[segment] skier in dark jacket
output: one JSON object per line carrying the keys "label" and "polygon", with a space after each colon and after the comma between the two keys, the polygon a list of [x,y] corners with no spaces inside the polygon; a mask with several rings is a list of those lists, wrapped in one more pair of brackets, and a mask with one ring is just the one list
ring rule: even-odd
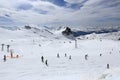
{"label": "skier in dark jacket", "polygon": [[44,61],[44,57],[42,55],[41,60],[43,63]]}
{"label": "skier in dark jacket", "polygon": [[47,67],[48,65],[48,61],[46,59],[45,63]]}

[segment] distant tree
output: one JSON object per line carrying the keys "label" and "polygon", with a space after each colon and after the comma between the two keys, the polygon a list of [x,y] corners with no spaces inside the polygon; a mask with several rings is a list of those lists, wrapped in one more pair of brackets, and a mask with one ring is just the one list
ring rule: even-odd
{"label": "distant tree", "polygon": [[99,55],[102,56],[102,54]]}

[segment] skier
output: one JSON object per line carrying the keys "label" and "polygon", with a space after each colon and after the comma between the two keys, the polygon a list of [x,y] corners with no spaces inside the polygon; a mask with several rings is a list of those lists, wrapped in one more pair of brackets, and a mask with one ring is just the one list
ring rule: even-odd
{"label": "skier", "polygon": [[88,56],[88,54],[85,55],[85,60],[87,60]]}
{"label": "skier", "polygon": [[57,57],[58,59],[60,57],[58,52]]}
{"label": "skier", "polygon": [[4,45],[6,44],[2,44],[2,50],[1,48],[2,52],[4,49]]}
{"label": "skier", "polygon": [[7,52],[9,52],[9,49],[10,45],[7,45]]}
{"label": "skier", "polygon": [[109,64],[107,64],[107,69],[109,69]]}
{"label": "skier", "polygon": [[44,57],[42,55],[41,60],[43,63],[44,61]]}
{"label": "skier", "polygon": [[13,54],[11,50],[10,57],[13,58]]}
{"label": "skier", "polygon": [[6,55],[4,55],[4,59],[3,57],[4,63],[6,60]]}
{"label": "skier", "polygon": [[47,67],[48,65],[48,61],[46,59],[45,63]]}
{"label": "skier", "polygon": [[16,58],[19,58],[19,55],[16,55]]}
{"label": "skier", "polygon": [[67,54],[65,52],[65,57],[67,57]]}
{"label": "skier", "polygon": [[69,57],[70,61],[71,59],[71,54]]}

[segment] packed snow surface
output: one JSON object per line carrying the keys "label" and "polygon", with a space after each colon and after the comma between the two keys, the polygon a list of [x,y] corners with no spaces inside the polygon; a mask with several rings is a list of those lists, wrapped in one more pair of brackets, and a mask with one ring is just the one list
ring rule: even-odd
{"label": "packed snow surface", "polygon": [[[35,30],[37,29],[29,30],[24,29],[12,31],[0,28],[0,44],[5,44],[4,46],[4,50],[2,52],[2,45],[0,47],[0,80],[120,80],[120,41],[113,40],[107,39],[99,39],[98,37],[93,39],[89,39],[77,40],[77,48],[75,48],[75,41],[73,40],[67,39],[62,36],[59,31],[54,34],[46,30]],[[44,60],[48,60],[48,66],[46,66],[46,64],[41,61],[41,56],[43,56]],[[10,45],[10,50],[8,53],[6,45]],[[7,56],[6,61],[2,60],[4,55],[6,55]],[[13,58],[10,57],[10,56],[11,50],[13,54]],[[88,55],[87,60],[85,60],[85,55]],[[109,69],[107,69],[107,64],[109,64]],[[18,59],[15,55],[19,55]],[[59,54],[59,58],[58,59],[57,54]],[[57,35],[58,36],[60,37],[58,39]],[[69,59],[70,57],[71,55],[71,59]],[[102,54],[101,56],[99,55]]]}

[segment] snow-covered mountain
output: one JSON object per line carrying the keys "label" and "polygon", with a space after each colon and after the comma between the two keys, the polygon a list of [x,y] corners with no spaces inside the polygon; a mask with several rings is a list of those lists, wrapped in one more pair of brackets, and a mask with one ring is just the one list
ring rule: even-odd
{"label": "snow-covered mountain", "polygon": [[63,33],[66,29],[66,27],[64,26],[62,26],[54,28],[44,27],[40,27],[36,25],[30,25],[30,27],[29,25],[30,29],[25,28],[25,26],[23,27],[17,27],[13,29],[9,29],[12,27],[7,28],[9,27],[4,28],[2,27],[0,28],[0,32],[4,34],[0,34],[2,36],[0,37],[4,39],[9,38],[9,39],[20,38],[37,38],[35,37],[43,39],[45,38],[50,40],[51,39],[73,39],[74,41],[75,37],[77,39],[84,39],[82,40],[87,39],[104,39],[119,40],[120,38],[120,27],[112,28],[99,29],[93,28],[92,30],[92,28],[85,30],[84,30],[77,28],[70,28],[72,32],[72,35],[67,36],[63,35],[62,31]]}
{"label": "snow-covered mountain", "polygon": [[[76,41],[72,39],[67,38],[66,36],[61,33],[66,30],[66,27],[59,27],[53,28],[43,27],[39,27],[35,25],[32,26],[30,26],[27,28],[23,27],[12,30],[10,29],[0,28],[0,79],[3,80],[67,80],[65,79],[72,80],[119,80],[120,78],[120,43],[119,39],[120,35],[120,32],[118,27],[114,29],[105,29],[105,32],[97,33],[96,32],[104,31],[103,29],[93,30],[95,29],[88,30],[84,30],[76,28],[70,28],[71,30],[72,31],[76,33],[79,31],[86,32],[90,33],[82,35],[84,34],[79,33],[79,36],[74,36],[76,39]],[[44,61],[42,63],[41,59],[42,55],[44,57]],[[10,44],[9,49],[8,48],[8,44],[9,46]]]}

